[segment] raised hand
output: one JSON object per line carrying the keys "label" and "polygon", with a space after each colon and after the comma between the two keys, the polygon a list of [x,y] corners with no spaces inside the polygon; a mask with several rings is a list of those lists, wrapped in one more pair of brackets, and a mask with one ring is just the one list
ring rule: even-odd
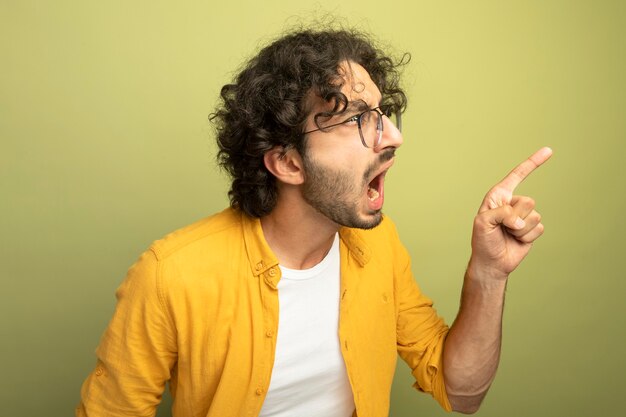
{"label": "raised hand", "polygon": [[528,253],[534,241],[543,234],[544,229],[540,215],[535,209],[535,201],[530,197],[514,195],[515,188],[532,172],[550,158],[552,152],[551,148],[543,147],[515,168],[501,181],[492,188],[486,195],[475,218],[472,239],[472,254],[467,272],[475,277],[506,279],[511,272],[515,269]]}

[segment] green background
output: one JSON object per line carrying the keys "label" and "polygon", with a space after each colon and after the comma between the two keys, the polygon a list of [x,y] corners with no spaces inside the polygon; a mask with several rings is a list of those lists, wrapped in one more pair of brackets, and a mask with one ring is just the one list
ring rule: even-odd
{"label": "green background", "polygon": [[[226,206],[227,178],[214,167],[215,145],[207,116],[214,107],[220,87],[229,81],[242,62],[287,27],[330,16],[372,32],[395,53],[410,52],[414,58],[404,72],[410,103],[404,122],[405,143],[387,180],[386,212],[393,217],[413,258],[416,277],[449,323],[455,316],[464,268],[470,253],[469,240],[473,216],[485,192],[520,161],[544,144],[553,147],[555,155],[517,190],[536,198],[547,231],[509,282],[504,325],[503,356],[498,376],[478,416],[622,416],[621,396],[626,388],[624,242],[626,119],[626,9],[622,1],[392,1],[295,2],[189,1],[0,1],[0,202],[1,276],[0,304],[1,414],[5,416],[72,416],[82,382],[95,363],[94,348],[115,307],[114,291],[137,256],[154,240],[169,232]],[[414,392],[407,367],[400,361],[392,394],[391,416],[444,416],[430,397]],[[161,406],[160,417],[170,413]]]}

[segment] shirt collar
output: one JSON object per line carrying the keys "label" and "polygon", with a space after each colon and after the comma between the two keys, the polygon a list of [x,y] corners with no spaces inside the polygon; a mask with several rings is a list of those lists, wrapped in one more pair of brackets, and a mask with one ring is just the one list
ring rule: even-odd
{"label": "shirt collar", "polygon": [[241,213],[244,240],[249,261],[253,275],[257,276],[278,265],[278,260],[265,239],[262,229],[260,219],[251,217],[242,212]]}
{"label": "shirt collar", "polygon": [[372,253],[371,249],[363,237],[363,230],[353,228],[343,227],[338,230],[341,238],[348,248],[349,252],[361,267],[365,266],[369,261],[371,259]]}
{"label": "shirt collar", "polygon": [[[241,212],[242,223],[244,239],[249,262],[251,269],[253,275],[258,276],[278,265],[278,260],[268,244],[264,236],[261,224],[260,219],[251,217]],[[361,267],[368,263],[372,255],[371,249],[367,244],[363,236],[363,230],[345,227],[340,227],[339,234],[341,239],[348,249],[349,252]]]}

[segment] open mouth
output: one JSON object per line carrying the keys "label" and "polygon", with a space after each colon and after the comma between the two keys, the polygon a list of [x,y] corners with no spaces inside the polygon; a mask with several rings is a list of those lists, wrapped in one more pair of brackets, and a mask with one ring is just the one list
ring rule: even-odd
{"label": "open mouth", "polygon": [[374,201],[380,197],[381,193],[382,178],[384,175],[384,173],[382,173],[377,176],[368,184],[367,195],[370,201]]}
{"label": "open mouth", "polygon": [[367,191],[367,196],[370,209],[377,211],[381,209],[383,204],[384,192],[383,190],[384,186],[384,178],[387,171],[384,171],[378,175],[368,184]]}
{"label": "open mouth", "polygon": [[366,192],[368,203],[370,210],[378,211],[382,209],[384,198],[384,182],[386,174],[393,164],[394,163],[393,158],[387,158],[389,161],[379,168],[380,170],[378,174],[367,184],[367,190]]}

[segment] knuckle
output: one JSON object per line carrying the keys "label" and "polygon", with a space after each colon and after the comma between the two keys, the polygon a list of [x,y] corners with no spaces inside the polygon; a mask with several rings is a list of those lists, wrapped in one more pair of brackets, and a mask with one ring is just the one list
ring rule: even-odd
{"label": "knuckle", "polygon": [[474,217],[474,226],[477,227],[484,225],[486,223],[487,223],[486,219],[486,215],[483,213],[479,214]]}
{"label": "knuckle", "polygon": [[544,233],[545,229],[544,225],[542,224],[544,223],[539,223],[536,227],[537,230],[540,235]]}
{"label": "knuckle", "polygon": [[533,210],[526,218],[526,220],[535,224],[539,224],[541,221],[541,216],[538,212],[534,211]]}
{"label": "knuckle", "polygon": [[544,232],[544,228],[543,224],[539,223],[538,225],[534,227],[531,231],[522,236],[518,238],[521,241],[525,243],[531,243],[533,242],[541,236],[542,236]]}
{"label": "knuckle", "polygon": [[524,207],[527,208],[532,209],[535,207],[536,203],[534,199],[530,197],[526,196],[520,196],[519,199],[520,204]]}

